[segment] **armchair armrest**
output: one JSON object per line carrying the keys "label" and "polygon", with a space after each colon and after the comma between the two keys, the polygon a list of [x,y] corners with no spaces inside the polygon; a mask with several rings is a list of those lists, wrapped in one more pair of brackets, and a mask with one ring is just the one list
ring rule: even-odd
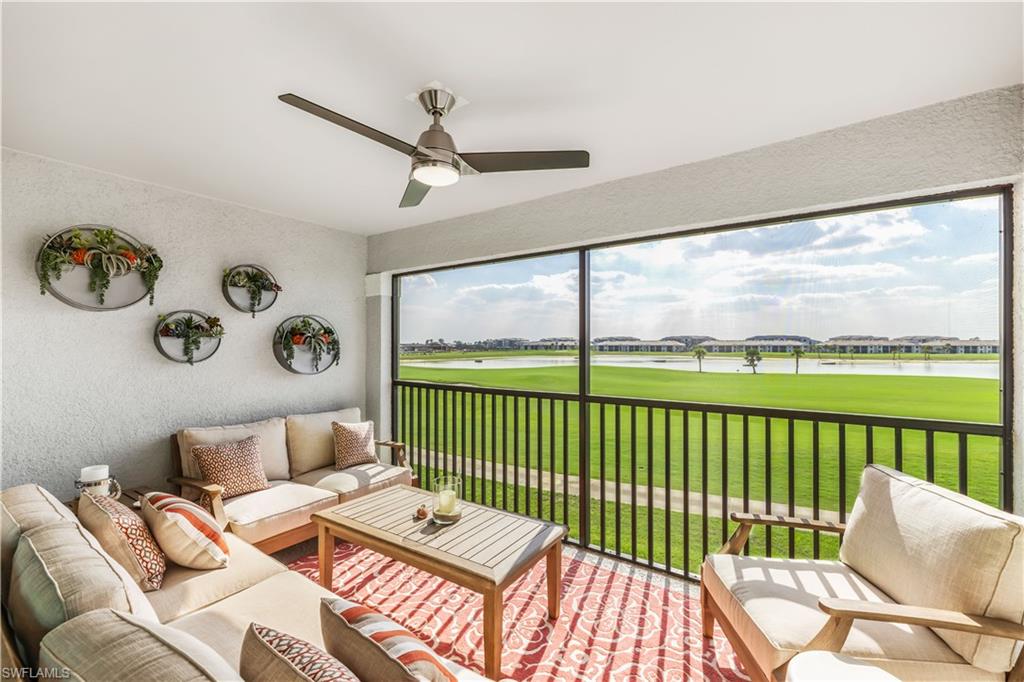
{"label": "armchair armrest", "polygon": [[818,600],[819,609],[833,617],[900,623],[967,632],[974,634],[1006,638],[1017,640],[1024,640],[1024,625],[1006,620],[977,615],[971,615],[956,611],[891,603],[881,603],[825,597]]}
{"label": "armchair armrest", "polygon": [[387,440],[389,441],[377,440],[379,441],[375,441],[376,445],[390,448],[397,465],[408,468],[407,459],[405,453],[405,444],[400,442]]}
{"label": "armchair armrest", "polygon": [[227,527],[228,523],[222,500],[223,487],[217,484],[201,480],[184,477],[172,477],[167,479],[168,482],[183,487],[193,488],[207,495],[210,501],[212,513],[216,522],[223,528]]}
{"label": "armchair armrest", "polygon": [[769,515],[733,512],[730,516],[731,520],[740,524],[726,543],[718,553],[731,554],[738,554],[746,543],[754,525],[776,526],[835,533],[845,533],[845,524],[834,522],[805,518],[789,517],[778,515]]}

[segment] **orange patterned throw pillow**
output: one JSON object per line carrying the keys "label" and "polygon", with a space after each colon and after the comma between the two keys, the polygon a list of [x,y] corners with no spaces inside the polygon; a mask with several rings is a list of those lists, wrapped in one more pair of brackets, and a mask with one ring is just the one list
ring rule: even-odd
{"label": "orange patterned throw pillow", "polygon": [[252,682],[360,682],[353,672],[338,660],[317,647],[301,639],[255,623],[251,623],[244,637],[240,659],[240,672],[243,679]]}
{"label": "orange patterned throw pillow", "polygon": [[374,444],[374,425],[372,421],[353,423],[344,423],[332,422],[335,446],[335,468],[339,470],[361,464],[373,464],[379,462]]}
{"label": "orange patterned throw pillow", "polygon": [[210,514],[197,504],[171,494],[160,492],[151,492],[142,497],[142,515],[161,548],[170,560],[179,565],[195,569],[206,570],[221,568],[228,565],[230,552],[225,535],[220,526]]}
{"label": "orange patterned throw pillow", "polygon": [[391,682],[457,682],[461,680],[484,680],[460,666],[442,658],[412,633],[374,610],[341,598],[326,597],[321,599],[320,615],[322,636],[328,653],[342,661],[362,680],[387,680]]}
{"label": "orange patterned throw pillow", "polygon": [[223,489],[222,497],[226,499],[247,493],[264,490],[270,487],[260,455],[260,437],[256,434],[239,441],[209,445],[193,445],[191,453],[205,481],[220,485]]}
{"label": "orange patterned throw pillow", "polygon": [[83,526],[96,537],[102,548],[122,566],[136,582],[144,592],[160,589],[166,569],[166,558],[141,516],[135,513],[125,505],[107,496],[93,495],[84,490],[78,502],[78,516]]}

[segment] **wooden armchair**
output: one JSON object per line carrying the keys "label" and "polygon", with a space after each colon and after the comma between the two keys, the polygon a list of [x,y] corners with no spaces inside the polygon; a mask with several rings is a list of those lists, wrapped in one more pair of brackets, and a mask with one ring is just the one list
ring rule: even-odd
{"label": "wooden armchair", "polygon": [[[730,514],[738,526],[718,553],[707,556],[701,570],[702,634],[710,639],[717,620],[752,681],[769,682],[785,679],[789,659],[803,651],[831,651],[869,663],[901,679],[926,680],[964,679],[1024,681],[1024,655],[1018,655],[1017,641],[1024,641],[1024,594],[1019,583],[1024,567],[1024,519],[885,467],[869,464],[848,523],[746,513]],[[839,534],[843,537],[838,561],[739,556],[755,526],[780,527]]]}

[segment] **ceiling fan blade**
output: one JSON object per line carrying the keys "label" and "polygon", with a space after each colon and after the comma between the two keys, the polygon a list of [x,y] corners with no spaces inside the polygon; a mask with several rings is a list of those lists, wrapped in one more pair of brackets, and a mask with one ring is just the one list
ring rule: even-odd
{"label": "ceiling fan blade", "polygon": [[351,119],[296,95],[290,93],[279,95],[279,100],[328,121],[410,156],[417,150],[415,146]]}
{"label": "ceiling fan blade", "polygon": [[544,151],[463,153],[458,154],[464,162],[480,173],[575,168],[589,168],[589,152],[581,150],[567,150],[565,151]]}
{"label": "ceiling fan blade", "polygon": [[413,207],[419,205],[431,187],[414,179],[410,179],[404,194],[400,202],[399,207]]}

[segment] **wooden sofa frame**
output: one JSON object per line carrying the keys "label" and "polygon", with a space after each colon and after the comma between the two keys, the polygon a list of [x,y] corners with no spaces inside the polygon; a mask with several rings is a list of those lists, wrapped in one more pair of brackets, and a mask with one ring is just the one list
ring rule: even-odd
{"label": "wooden sofa frame", "polygon": [[[184,477],[182,473],[180,450],[177,434],[172,434],[170,438],[171,442],[171,463],[173,475],[166,481],[181,488],[190,488],[209,496],[213,516],[221,527],[227,527],[228,521],[224,508],[222,496],[223,488],[219,485],[206,481]],[[272,536],[253,544],[258,549],[268,555],[309,539],[317,537],[317,528],[316,523],[310,522],[306,524]],[[395,464],[407,468],[407,461],[404,442],[377,440],[376,445],[391,449]],[[413,484],[417,485],[418,481],[414,475]]]}
{"label": "wooden sofa frame", "polygon": [[[954,611],[914,606],[823,597],[818,600],[818,607],[830,617],[803,650],[841,651],[855,619],[916,625],[1019,640],[1024,640],[1024,625],[1010,621]],[[714,600],[702,582],[701,589],[702,623],[703,637],[713,638],[716,619],[740,660],[748,676],[755,682],[782,682],[785,678],[788,662],[773,671],[770,678],[766,677],[723,610]],[[754,525],[775,526],[841,534],[846,531],[844,524],[811,519],[746,513],[731,513],[730,519],[739,525],[718,553],[738,555],[747,542]],[[1007,682],[1024,682],[1024,653],[1020,654],[1013,667],[1006,675]]]}

